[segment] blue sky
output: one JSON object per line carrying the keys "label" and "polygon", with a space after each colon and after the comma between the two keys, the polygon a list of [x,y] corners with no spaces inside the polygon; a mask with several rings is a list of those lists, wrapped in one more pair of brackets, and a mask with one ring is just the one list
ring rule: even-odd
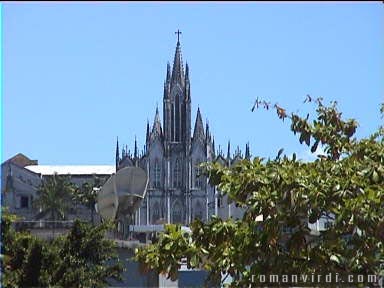
{"label": "blue sky", "polygon": [[232,153],[238,144],[244,152],[245,143],[250,142],[251,154],[267,157],[275,155],[281,147],[288,154],[295,152],[305,158],[308,151],[289,130],[289,123],[280,121],[274,112],[259,110],[252,113],[251,108],[257,97],[278,103],[289,110],[306,114],[311,107],[303,104],[306,94],[324,98],[325,102],[336,100],[345,117],[358,119],[360,125],[357,136],[362,137],[371,133],[380,125],[379,104],[384,101],[384,6],[381,2],[325,3],[198,3],[131,3],[127,2],[103,3],[24,3],[3,3],[2,15],[3,85],[3,161],[20,152],[44,164],[114,164],[116,136],[132,150],[136,134],[140,148],[144,145],[147,118],[152,125],[157,102],[162,111],[162,97],[167,61],[172,62],[176,43],[175,31],[180,28],[183,60],[189,62],[192,100],[192,128],[199,106],[205,123],[207,118],[216,143],[226,152],[227,140],[231,140]]}

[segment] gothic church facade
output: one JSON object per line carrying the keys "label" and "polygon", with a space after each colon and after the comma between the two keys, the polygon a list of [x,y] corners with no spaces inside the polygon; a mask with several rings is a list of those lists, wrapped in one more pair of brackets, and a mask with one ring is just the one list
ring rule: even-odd
{"label": "gothic church facade", "polygon": [[[199,164],[208,161],[219,161],[226,165],[230,162],[229,147],[227,158],[222,155],[221,151],[215,156],[214,140],[210,132],[208,124],[204,126],[200,110],[197,110],[192,135],[191,118],[191,95],[189,73],[189,68],[187,62],[184,70],[180,43],[178,39],[172,69],[168,62],[163,95],[163,126],[157,108],[152,127],[147,123],[146,141],[144,151],[139,155],[136,139],[133,155],[127,148],[120,152],[118,140],[116,150],[116,170],[129,166],[137,166],[146,170],[149,177],[149,182],[146,197],[136,213],[134,221],[136,225],[145,225],[167,223],[178,223],[187,225],[196,218],[206,221],[213,214],[217,213],[220,203],[216,189],[208,184],[207,178],[200,174]],[[232,160],[237,161],[242,157],[239,149]],[[246,153],[249,157],[249,148],[247,144]]]}

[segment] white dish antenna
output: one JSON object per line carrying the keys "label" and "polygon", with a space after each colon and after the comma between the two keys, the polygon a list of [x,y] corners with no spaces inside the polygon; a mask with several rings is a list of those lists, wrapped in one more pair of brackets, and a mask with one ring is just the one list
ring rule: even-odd
{"label": "white dish antenna", "polygon": [[145,197],[148,183],[148,178],[146,173],[142,168],[136,167],[127,167],[119,170],[117,173],[112,175],[100,189],[97,196],[97,211],[104,220],[113,220],[124,217],[128,215],[132,215],[138,208],[142,200]]}

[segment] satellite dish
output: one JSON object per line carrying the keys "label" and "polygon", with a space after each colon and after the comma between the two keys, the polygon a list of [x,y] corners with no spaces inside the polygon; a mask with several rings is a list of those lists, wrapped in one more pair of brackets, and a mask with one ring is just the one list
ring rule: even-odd
{"label": "satellite dish", "polygon": [[97,196],[97,210],[98,212],[104,220],[113,220],[133,214],[138,208],[142,200],[145,196],[148,183],[148,178],[146,173],[142,168],[136,167],[127,167],[119,170],[117,173],[112,175],[101,188]]}

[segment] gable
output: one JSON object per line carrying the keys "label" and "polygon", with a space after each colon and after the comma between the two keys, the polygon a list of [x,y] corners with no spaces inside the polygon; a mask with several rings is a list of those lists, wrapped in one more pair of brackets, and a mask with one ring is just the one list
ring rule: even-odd
{"label": "gable", "polygon": [[10,162],[17,165],[21,167],[24,167],[30,165],[37,165],[38,163],[38,161],[36,160],[32,160],[28,158],[28,157],[21,153],[18,153],[18,154],[14,156],[6,161],[4,162]]}

